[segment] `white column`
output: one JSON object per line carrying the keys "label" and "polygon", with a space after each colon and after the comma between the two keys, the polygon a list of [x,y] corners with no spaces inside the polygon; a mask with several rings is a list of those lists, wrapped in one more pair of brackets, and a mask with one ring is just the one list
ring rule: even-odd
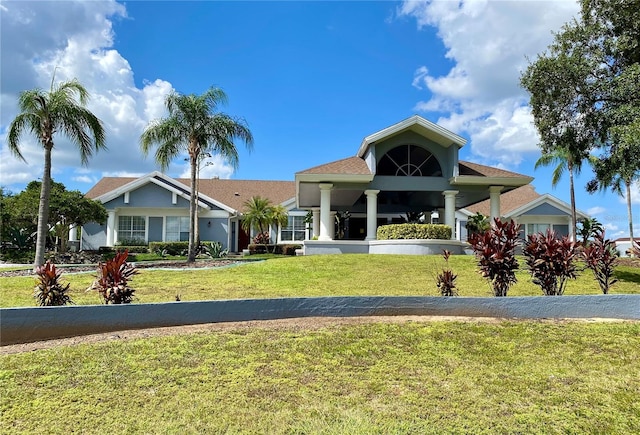
{"label": "white column", "polygon": [[312,231],[312,237],[318,238],[320,233],[320,210],[319,208],[315,208],[311,210],[313,214]]}
{"label": "white column", "polygon": [[331,230],[334,228],[331,213],[331,190],[334,184],[326,183],[319,184],[321,197],[320,200],[320,234],[318,238],[320,240],[333,240],[334,231]]}
{"label": "white column", "polygon": [[114,246],[115,238],[115,211],[108,211],[107,228],[107,236],[106,245],[111,247]]}
{"label": "white column", "polygon": [[77,229],[76,225],[70,225],[69,228],[69,236],[68,240],[71,242],[75,242],[78,241],[77,234]]}
{"label": "white column", "polygon": [[376,240],[377,238],[376,229],[377,231],[377,194],[381,191],[377,190],[365,190],[365,194],[367,198],[367,208],[366,212],[367,216],[367,232],[365,240]]}
{"label": "white column", "polygon": [[500,218],[500,194],[504,186],[489,186],[490,198],[490,221],[492,225],[495,218]]}
{"label": "white column", "polygon": [[455,238],[456,227],[455,226],[455,204],[456,196],[460,191],[448,190],[443,192],[443,194],[445,201],[444,220],[444,224],[451,228],[451,239],[454,240]]}

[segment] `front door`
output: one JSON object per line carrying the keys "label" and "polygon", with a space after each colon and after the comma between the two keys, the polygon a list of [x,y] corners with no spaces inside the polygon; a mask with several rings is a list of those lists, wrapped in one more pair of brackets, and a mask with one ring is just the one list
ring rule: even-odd
{"label": "front door", "polygon": [[242,225],[239,221],[238,228],[239,226],[238,237],[238,252],[240,252],[244,249],[247,249],[250,242],[250,237],[248,233],[242,228]]}

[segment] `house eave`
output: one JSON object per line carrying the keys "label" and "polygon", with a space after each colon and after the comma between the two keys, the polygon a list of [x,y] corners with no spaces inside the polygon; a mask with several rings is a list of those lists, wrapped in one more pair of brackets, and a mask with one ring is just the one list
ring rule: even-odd
{"label": "house eave", "polygon": [[302,174],[298,173],[295,176],[296,185],[300,182],[313,183],[323,183],[342,182],[363,183],[370,182],[374,179],[374,174]]}
{"label": "house eave", "polygon": [[526,176],[520,177],[496,177],[474,176],[463,176],[450,177],[448,182],[452,185],[468,185],[491,186],[519,187],[531,183],[534,178]]}

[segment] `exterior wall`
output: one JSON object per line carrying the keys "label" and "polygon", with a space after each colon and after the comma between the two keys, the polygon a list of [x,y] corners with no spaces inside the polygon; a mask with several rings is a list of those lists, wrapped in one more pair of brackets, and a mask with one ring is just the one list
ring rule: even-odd
{"label": "exterior wall", "polygon": [[80,250],[97,250],[102,246],[106,246],[106,224],[102,225],[95,223],[87,223],[82,228],[81,241]]}
{"label": "exterior wall", "polygon": [[229,238],[228,233],[229,227],[228,222],[228,218],[206,218],[199,217],[199,235],[201,241],[217,241],[223,244],[223,249],[229,249]]}
{"label": "exterior wall", "polygon": [[570,217],[566,214],[562,215],[557,215],[553,216],[547,215],[523,215],[513,218],[515,221],[523,226],[523,235],[525,239],[529,234],[527,224],[549,224],[553,230],[562,235],[569,235],[569,221]]}
{"label": "exterior wall", "polygon": [[457,255],[464,254],[464,248],[468,246],[466,243],[452,240],[448,241],[442,240],[402,239],[404,240],[375,240],[369,241],[369,254],[393,254],[416,255],[437,255],[442,254],[443,250],[447,249],[453,254]]}
{"label": "exterior wall", "polygon": [[148,226],[149,226],[147,234],[148,234],[148,242],[159,242],[163,241],[164,237],[164,230],[163,232],[164,224],[164,218],[160,216],[161,217],[149,217],[148,222]]}
{"label": "exterior wall", "polygon": [[149,183],[129,193],[129,204],[124,203],[124,194],[104,204],[107,209],[122,208],[132,207],[133,208],[184,208],[189,209],[189,200],[178,196],[176,205],[172,203],[173,199],[173,193],[160,186],[153,183]]}
{"label": "exterior wall", "polygon": [[444,177],[449,178],[452,173],[454,164],[449,153],[448,149],[412,131],[406,131],[402,133],[375,144],[376,161],[378,161],[391,149],[401,145],[419,145],[431,152],[438,161],[441,167],[442,171]]}

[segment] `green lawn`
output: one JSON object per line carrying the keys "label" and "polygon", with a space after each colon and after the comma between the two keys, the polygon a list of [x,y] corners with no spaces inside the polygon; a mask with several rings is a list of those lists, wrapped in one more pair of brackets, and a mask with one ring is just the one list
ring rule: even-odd
{"label": "green lawn", "polygon": [[[385,255],[328,255],[272,258],[261,262],[252,262],[240,266],[219,269],[178,271],[142,270],[130,284],[136,289],[137,303],[173,301],[178,293],[183,301],[196,300],[312,296],[355,295],[436,295],[435,276],[445,264],[440,256]],[[458,275],[459,296],[492,296],[489,286],[479,274],[473,256],[452,256],[449,265]],[[0,307],[35,306],[33,297],[34,277],[0,278]],[[93,281],[93,273],[62,275],[71,284],[72,298],[76,304],[96,304],[101,303],[96,293],[84,291]],[[640,294],[640,268],[619,266],[617,270],[619,281],[612,289],[613,294]],[[565,294],[599,294],[600,290],[590,270],[585,270],[577,280],[569,282]],[[521,269],[518,273],[518,282],[509,292],[509,296],[542,295],[540,288],[533,284],[521,261]]]}
{"label": "green lawn", "polygon": [[0,433],[73,433],[94,434],[117,433],[209,434],[226,433],[315,434],[541,433],[548,434],[583,433],[629,434],[640,433],[640,323],[609,323],[506,321],[497,323],[448,322],[345,325],[320,328],[241,329],[61,347],[0,357]]}

